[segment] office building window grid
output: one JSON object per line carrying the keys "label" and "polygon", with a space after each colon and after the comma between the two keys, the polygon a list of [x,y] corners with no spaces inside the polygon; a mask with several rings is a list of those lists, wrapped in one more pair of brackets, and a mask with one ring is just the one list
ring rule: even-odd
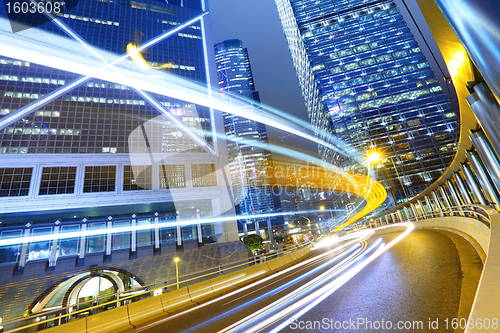
{"label": "office building window grid", "polygon": [[177,165],[178,164],[163,164],[159,166],[160,184],[160,189],[165,189],[186,188],[186,179],[185,166],[181,164]]}
{"label": "office building window grid", "polygon": [[217,183],[215,171],[215,164],[191,164],[192,176],[192,181],[193,187],[200,187],[217,186]]}
{"label": "office building window grid", "polygon": [[[416,194],[437,178],[454,157],[457,141],[458,117],[411,32],[393,1],[375,1],[367,3],[360,1],[307,1],[291,0],[291,9],[283,1],[279,6],[285,31],[293,32],[300,36],[300,41],[292,46],[303,51],[303,57],[294,62],[306,61],[310,63],[310,71],[316,79],[322,106],[310,109],[311,120],[316,126],[333,134],[357,148],[362,153],[375,149],[382,152],[384,156],[378,177],[390,191],[395,193],[398,201],[403,200],[405,196],[397,177],[398,172],[409,194]],[[344,159],[334,159],[324,149],[321,153],[324,159],[337,161],[351,169],[359,168]],[[294,52],[289,39],[292,57],[299,58],[300,52]],[[303,87],[305,100],[311,99]],[[308,75],[298,71],[298,75]]]}
{"label": "office building window grid", "polygon": [[75,189],[76,172],[77,168],[75,167],[43,167],[42,172],[40,186],[39,191],[39,195],[64,194],[70,194],[74,193]]}
{"label": "office building window grid", "polygon": [[145,165],[137,166],[139,165],[134,166],[124,165],[123,189],[124,191],[141,190],[152,190],[152,167]]}
{"label": "office building window grid", "polygon": [[[62,96],[0,132],[0,154],[41,153],[128,153],[128,136],[136,127],[161,114],[132,89],[124,85],[98,80],[91,80]],[[150,0],[142,2],[134,2],[133,6],[124,1],[81,1],[70,15],[64,15],[58,18],[92,45],[120,55],[126,52],[128,43],[141,44],[186,21],[200,13],[199,1],[181,1],[184,3],[160,4]],[[0,114],[6,115],[29,103],[37,100],[55,89],[76,79],[79,75],[7,57],[0,57]],[[205,64],[202,45],[200,22],[196,22],[185,29],[147,50],[143,56],[151,66],[169,65],[164,71],[203,83],[206,82]],[[197,107],[201,129],[211,132],[210,111],[206,108]],[[155,98],[167,108],[178,108],[186,102],[154,94]],[[56,25],[48,24],[40,28],[67,37]]]}
{"label": "office building window grid", "polygon": [[[267,142],[267,132],[264,124],[235,115],[224,113],[224,129],[228,139],[227,143],[232,186],[239,213],[243,215],[251,215],[275,211],[273,196],[271,192],[269,177],[266,173],[270,153],[264,149]],[[214,45],[220,91],[226,99],[230,100],[236,95],[259,101],[259,96],[254,83],[248,52],[243,46],[242,41],[236,39],[221,42]],[[258,107],[253,105],[247,107],[249,112],[259,112]]]}
{"label": "office building window grid", "polygon": [[85,171],[83,193],[106,192],[111,192],[115,191],[116,175],[116,166],[85,166]]}
{"label": "office building window grid", "polygon": [[30,185],[33,168],[0,168],[0,197],[28,196]]}

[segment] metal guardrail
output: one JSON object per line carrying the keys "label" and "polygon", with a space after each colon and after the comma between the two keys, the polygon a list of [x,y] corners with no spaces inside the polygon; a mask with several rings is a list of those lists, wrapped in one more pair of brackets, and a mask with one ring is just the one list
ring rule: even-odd
{"label": "metal guardrail", "polygon": [[[405,219],[399,219],[396,221],[392,221],[392,215],[388,214],[376,219],[371,222],[367,219],[365,226],[367,227],[376,226],[380,226],[404,222],[418,222],[416,221],[432,218],[450,216],[460,216],[464,217],[473,218],[484,224],[486,227],[490,228],[489,214],[487,212],[485,208],[479,205],[469,204],[467,205],[455,206],[443,209],[429,211],[424,214],[419,213],[415,216],[411,216]],[[386,216],[391,218],[391,222],[387,223],[386,224],[384,220],[381,224],[380,220]]]}
{"label": "metal guardrail", "polygon": [[[292,245],[290,249],[285,251],[276,251],[233,262],[228,267],[224,267],[225,265],[216,266],[212,268],[191,273],[180,276],[163,281],[116,293],[107,295],[87,301],[73,304],[63,308],[40,312],[28,317],[4,323],[3,325],[5,333],[18,331],[30,328],[37,330],[42,330],[49,327],[40,328],[40,325],[51,322],[54,324],[51,327],[60,325],[72,320],[84,317],[154,296],[168,291],[177,289],[177,286],[182,284],[185,286],[206,280],[225,273],[236,270],[244,266],[253,265],[282,256],[309,245],[312,242],[308,241],[295,246]],[[96,303],[104,300],[104,303],[90,306],[79,310],[73,311],[76,308]],[[54,316],[53,318],[40,320],[40,317],[47,317]],[[175,280],[175,282],[168,284],[168,280]],[[23,326],[13,327],[20,324]],[[30,324],[29,321],[35,321]]]}

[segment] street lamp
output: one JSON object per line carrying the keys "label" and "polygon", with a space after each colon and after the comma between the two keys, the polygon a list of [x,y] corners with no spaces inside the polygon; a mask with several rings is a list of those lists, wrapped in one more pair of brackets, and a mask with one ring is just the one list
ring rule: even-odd
{"label": "street lamp", "polygon": [[179,289],[179,272],[178,263],[180,259],[177,256],[176,258],[175,256],[174,261],[176,265],[176,281],[177,289]]}
{"label": "street lamp", "polygon": [[[333,215],[330,207],[329,210],[329,211],[331,215],[331,216],[333,222]],[[324,206],[320,206],[320,210],[322,211],[326,209],[325,208]]]}
{"label": "street lamp", "polygon": [[[381,155],[376,151],[372,151],[367,153],[367,159],[371,164],[375,164],[381,160]],[[408,196],[402,182],[401,177],[400,177],[394,161],[392,157],[393,156],[388,156],[392,163],[401,186],[405,196],[406,201],[408,198]]]}
{"label": "street lamp", "polygon": [[380,154],[377,152],[371,152],[367,154],[367,158],[370,163],[374,163],[380,160]]}

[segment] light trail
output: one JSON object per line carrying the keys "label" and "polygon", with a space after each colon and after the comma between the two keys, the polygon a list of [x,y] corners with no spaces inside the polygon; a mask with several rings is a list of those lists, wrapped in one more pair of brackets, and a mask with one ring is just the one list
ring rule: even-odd
{"label": "light trail", "polygon": [[216,155],[215,150],[203,139],[195,133],[187,126],[176,117],[148,93],[141,90],[142,89],[134,88],[136,92],[137,92],[145,99],[156,109],[165,116],[171,121],[181,130],[192,139],[206,151],[209,153]]}
{"label": "light trail", "polygon": [[[234,324],[218,332],[257,332],[290,315],[295,312],[292,319],[297,319],[304,315],[341,287],[370,263],[405,237],[412,231],[414,227],[412,223],[403,223],[402,225],[406,226],[407,230],[388,244],[381,245],[374,253],[339,277],[334,280],[323,287],[306,296],[299,300],[291,293],[274,302],[266,307],[248,316]],[[369,252],[368,248],[362,256],[357,257],[344,267],[339,270],[343,271],[354,265],[364,257]],[[272,333],[277,333],[290,324],[290,320],[286,320],[269,332]],[[369,247],[370,251],[374,249],[381,241],[381,238]],[[268,314],[269,313],[268,317],[262,318],[262,315]],[[279,312],[273,313],[279,310]]]}
{"label": "light trail", "polygon": [[[307,293],[317,288],[311,288],[312,286],[317,287],[327,282],[357,262],[374,249],[382,241],[379,238],[376,242],[362,252],[358,250],[355,254],[360,256],[351,256],[345,259],[341,262],[299,288],[293,291],[265,307],[257,311],[235,323],[217,332],[219,333],[232,332],[255,332],[260,329],[267,326],[276,320],[276,317],[281,318],[283,314],[291,312],[304,304],[303,296]],[[319,290],[323,291],[328,288],[325,287]],[[276,315],[271,315],[278,311]]]}
{"label": "light trail", "polygon": [[[117,68],[115,64],[131,55],[127,54],[117,58],[112,53],[94,48],[87,43],[73,31],[57,18],[53,22],[95,56],[95,58],[82,60],[82,55],[75,56],[76,48],[72,48],[72,43],[61,43],[67,48],[51,49],[48,39],[52,42],[53,35],[43,31],[38,31],[36,38],[26,32],[21,40],[13,44],[6,40],[0,50],[1,54],[36,63],[77,73],[91,73],[43,97],[39,100],[16,111],[0,119],[0,129],[14,122],[88,80],[92,78],[98,78],[103,80],[127,85],[134,88],[139,94],[159,111],[170,119],[186,134],[209,153],[215,154],[214,149],[182,122],[175,117],[151,96],[141,88],[163,95],[205,106],[245,117],[286,131],[322,145],[328,148],[348,155],[359,160],[359,154],[353,153],[351,148],[347,146],[333,136],[328,135],[326,141],[294,127],[294,123],[304,124],[302,120],[294,119],[278,110],[261,105],[268,113],[253,109],[249,111],[241,106],[248,106],[248,101],[237,98],[230,103],[220,98],[212,98],[212,90],[206,87],[163,72],[154,71],[154,75],[146,75],[127,64]],[[169,36],[204,17],[205,12],[148,42],[133,50],[135,55],[140,51]],[[26,41],[46,47],[37,53],[33,51],[27,53],[21,44]],[[321,161],[321,165],[347,178],[352,176],[342,169],[332,164]],[[95,63],[97,59],[105,63],[105,67],[99,66]],[[362,188],[362,184],[353,180],[352,184]],[[370,193],[373,182],[369,182],[369,187],[365,193]],[[366,208],[373,209],[373,204],[367,204]],[[0,29],[5,21],[0,19]],[[359,213],[348,221],[357,219]],[[109,62],[106,58],[115,60]],[[366,184],[370,181],[366,177]],[[233,101],[240,100],[239,104]],[[362,210],[361,214],[367,213]]]}
{"label": "light trail", "polygon": [[251,290],[266,284],[270,281],[274,280],[278,277],[286,274],[296,269],[309,264],[333,253],[337,251],[369,238],[374,234],[374,230],[365,230],[359,234],[358,238],[329,251],[325,252],[307,260],[301,262],[291,267],[285,269],[262,279],[221,296],[216,299],[211,300],[192,308],[147,325],[143,326],[140,330],[143,330],[168,321],[183,315],[211,305],[222,300],[236,295],[247,290]]}
{"label": "light trail", "polygon": [[[215,151],[206,142],[164,107],[155,99],[150,95],[138,88],[134,89],[161,113],[165,115],[168,119],[175,123],[178,128],[196,142],[208,153],[215,154]],[[110,63],[105,59],[89,44],[75,32],[65,24],[58,19],[55,19],[50,13],[46,13],[53,21],[57,25],[66,33],[82,45],[105,64],[104,69],[109,67],[119,75],[123,75],[113,65],[125,58],[125,55],[111,63]],[[141,68],[146,69],[148,68],[147,62],[143,59],[138,50],[145,47],[144,46],[137,48],[130,43],[127,47],[127,53]],[[172,36],[173,33],[180,30],[201,19],[207,13],[205,12],[169,31],[160,35],[162,39]],[[32,2],[37,3],[35,0],[31,0]]]}
{"label": "light trail", "polygon": [[[254,303],[278,293],[292,285],[306,279],[313,274],[339,260],[347,255],[350,255],[345,259],[342,262],[351,260],[354,257],[361,251],[360,244],[357,244],[352,247],[317,267],[286,283],[260,296],[253,299],[218,316],[213,318],[208,321],[191,328],[187,332],[193,331],[196,332],[198,328],[202,328],[202,327],[218,320],[222,317],[249,306]],[[311,283],[310,281],[306,284],[308,285]]]}
{"label": "light trail", "polygon": [[[24,117],[39,108],[51,102],[65,93],[76,88],[87,81],[93,78],[91,75],[87,75],[83,69],[80,74],[86,75],[75,80],[68,84],[53,91],[34,102],[31,103],[5,116],[0,119],[0,130]],[[201,19],[201,18],[209,13],[204,12],[190,20],[169,30],[140,46],[136,49],[138,52],[156,44],[166,38],[170,36]],[[4,18],[0,18],[0,45],[4,39],[6,44],[11,43],[17,44],[19,40],[12,37],[12,33],[8,34],[8,20]],[[52,37],[45,37],[45,42],[41,43],[45,51],[52,40],[53,44],[63,43],[68,43],[68,40],[57,35],[52,35],[44,31],[32,28],[26,31],[36,30]],[[128,52],[111,62],[106,61],[93,47],[89,49],[99,59],[108,64],[100,68],[101,71],[111,67],[128,58]],[[35,53],[39,58],[41,64],[50,67],[57,68],[57,60],[53,63],[52,59],[46,57],[44,53]],[[29,51],[11,49],[9,53],[11,57],[16,58],[20,57],[27,58],[32,58]],[[30,34],[19,39],[28,41],[36,39],[36,35]],[[5,45],[0,48],[0,54],[6,55],[1,52],[7,49]],[[54,19],[54,23],[61,25],[60,20]],[[32,46],[27,49],[33,51]],[[23,35],[20,32],[17,36]],[[67,71],[71,72],[71,67]],[[37,63],[35,60],[31,62]],[[78,43],[80,45],[87,45]]]}
{"label": "light trail", "polygon": [[[108,59],[115,59],[116,55],[108,51],[100,50],[98,59],[86,56],[77,52],[73,41],[34,28],[22,31],[13,39],[8,20],[1,18],[0,23],[0,54],[6,56],[15,58],[70,72],[86,75],[99,79],[125,85],[196,104],[244,117],[280,129],[321,145],[342,154],[348,155],[354,158],[359,158],[359,154],[352,154],[352,148],[339,147],[302,130],[293,125],[296,120],[289,115],[282,117],[270,112],[266,113],[253,109],[250,111],[245,109],[249,104],[236,101],[229,102],[224,100],[215,93],[207,94],[207,87],[165,72],[157,70],[150,70],[148,76],[143,72],[138,72],[139,68],[135,63],[124,64],[118,68],[122,75],[99,65],[101,58]],[[0,121],[0,129],[19,119],[14,117],[18,112],[14,112]],[[147,44],[136,49],[139,51],[147,47]],[[340,168],[334,167],[340,174],[344,171]],[[49,46],[54,44],[60,45],[57,49]],[[105,60],[111,64],[115,63],[113,61]],[[34,36],[32,30],[37,30]],[[329,133],[327,137],[333,137]],[[120,61],[121,58],[115,60]]]}
{"label": "light trail", "polygon": [[[126,227],[117,227],[95,230],[90,230],[74,232],[53,234],[41,235],[37,236],[19,237],[7,239],[0,239],[0,246],[6,246],[29,242],[44,242],[57,239],[64,239],[77,238],[87,236],[94,236],[119,233],[123,232],[140,231],[169,228],[180,226],[186,226],[199,224],[216,223],[233,221],[239,219],[244,219],[250,216],[228,216],[230,217],[208,218],[197,220],[198,219],[184,221],[166,222],[155,224],[130,226]],[[252,215],[252,218],[256,219],[290,215],[295,215],[297,212],[287,212],[283,213],[271,213]]]}

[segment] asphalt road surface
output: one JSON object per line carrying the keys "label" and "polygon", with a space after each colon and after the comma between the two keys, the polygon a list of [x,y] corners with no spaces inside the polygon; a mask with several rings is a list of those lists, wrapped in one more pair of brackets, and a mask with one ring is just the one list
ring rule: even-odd
{"label": "asphalt road surface", "polygon": [[[163,319],[137,330],[141,332],[184,332],[188,333],[209,332],[314,332],[453,332],[451,322],[459,313],[462,274],[459,254],[454,242],[443,232],[431,230],[414,230],[398,243],[369,262],[370,255],[375,255],[381,245],[375,242],[381,237],[373,237],[354,248],[350,246],[327,255],[279,276],[232,295]],[[399,232],[382,236],[382,241],[388,243],[403,233]],[[311,252],[304,261],[334,248],[330,247]]]}

